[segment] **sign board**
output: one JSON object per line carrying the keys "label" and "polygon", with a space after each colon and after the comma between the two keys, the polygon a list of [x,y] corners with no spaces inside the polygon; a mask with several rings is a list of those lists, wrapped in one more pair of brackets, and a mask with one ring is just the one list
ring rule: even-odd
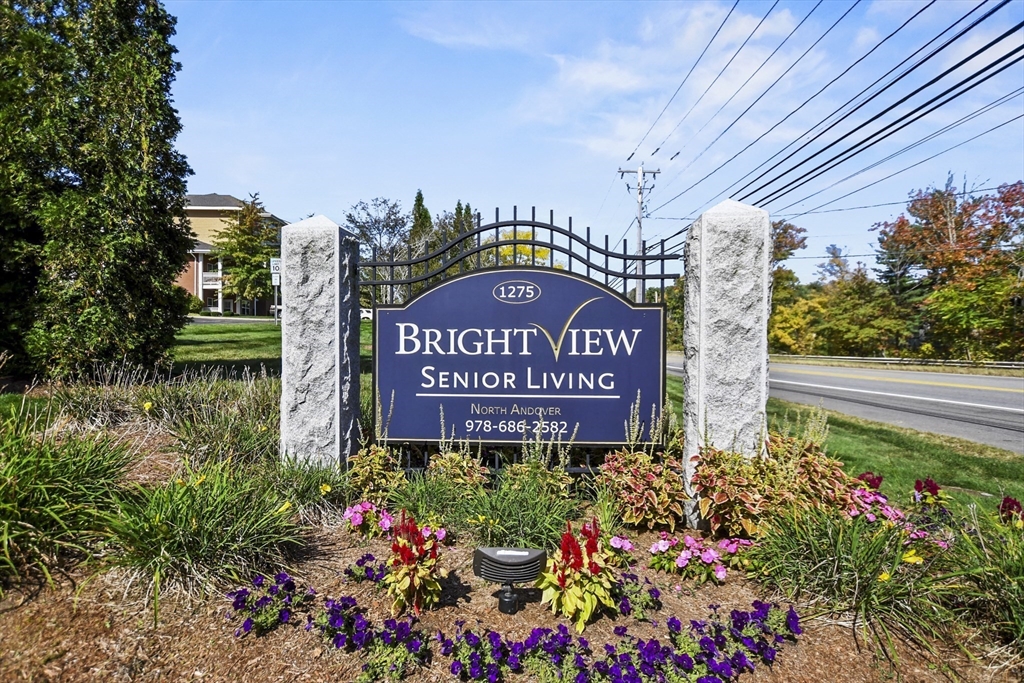
{"label": "sign board", "polygon": [[664,392],[664,312],[661,305],[637,305],[593,281],[568,272],[543,269],[502,268],[474,272],[448,280],[400,306],[378,307],[374,321],[374,380],[384,416],[389,440],[436,441],[441,435],[441,410],[450,438],[453,425],[456,437],[498,443],[520,443],[540,430],[545,440],[558,436],[567,442],[576,429],[576,444],[611,444],[623,442],[630,410],[640,392],[641,419],[648,421],[653,406],[660,414]]}
{"label": "sign board", "polygon": [[280,273],[272,273],[271,277],[272,279],[272,286],[280,286],[280,281],[281,277]]}
{"label": "sign board", "polygon": [[280,275],[282,267],[281,262],[281,258],[270,258],[270,271],[272,275]]}

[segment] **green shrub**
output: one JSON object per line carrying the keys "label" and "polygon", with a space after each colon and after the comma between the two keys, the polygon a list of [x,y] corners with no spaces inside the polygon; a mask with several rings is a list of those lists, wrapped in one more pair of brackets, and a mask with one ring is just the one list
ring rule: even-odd
{"label": "green shrub", "polygon": [[39,570],[49,578],[49,569],[57,565],[70,552],[88,551],[91,542],[100,539],[105,514],[113,508],[113,497],[132,459],[126,447],[102,436],[73,437],[68,435],[57,440],[52,432],[39,432],[45,425],[45,416],[23,411],[0,420],[0,596],[3,592],[3,580],[18,577],[26,570]]}
{"label": "green shrub", "polygon": [[158,607],[161,585],[170,584],[189,591],[204,590],[228,581],[243,582],[260,571],[279,567],[285,563],[287,550],[300,544],[299,528],[293,523],[294,502],[285,499],[271,488],[263,477],[255,476],[243,469],[233,469],[231,463],[211,461],[155,489],[139,486],[120,497],[118,514],[110,522],[112,539],[118,550],[108,558],[111,564],[136,570],[151,580],[154,592],[154,606]]}
{"label": "green shrub", "polygon": [[194,467],[211,460],[232,460],[237,463],[262,464],[279,459],[281,379],[268,377],[264,369],[254,375],[246,370],[238,380],[221,380],[216,372],[194,375],[189,380],[166,386],[161,394],[154,396],[152,408],[176,438],[180,448]]}
{"label": "green shrub", "polygon": [[606,488],[619,504],[623,522],[632,526],[644,526],[650,529],[660,526],[667,526],[674,531],[676,523],[683,519],[682,501],[687,500],[683,478],[679,474],[682,470],[680,463],[672,458],[665,458],[662,463],[657,463],[652,455],[642,451],[624,450],[607,455],[597,478],[597,485]]}
{"label": "green shrub", "polygon": [[386,446],[372,445],[361,449],[356,454],[349,457],[348,462],[349,483],[353,492],[358,498],[380,504],[386,500],[392,491],[404,485],[406,479],[405,474],[395,453]]}
{"label": "green shrub", "polygon": [[727,536],[757,536],[760,532],[759,521],[766,516],[788,507],[812,507],[823,506],[833,509],[849,509],[851,501],[850,495],[861,483],[843,471],[843,463],[826,456],[821,447],[825,437],[824,413],[817,410],[803,436],[799,438],[773,433],[769,435],[768,452],[765,456],[747,457],[739,453],[711,448],[702,449],[694,478],[694,489],[699,495],[699,508],[702,517],[709,521],[712,533],[720,531]]}
{"label": "green shrub", "polygon": [[466,452],[452,452],[436,453],[431,456],[426,472],[428,477],[438,479],[443,479],[459,486],[470,487],[486,484],[489,477],[489,470],[480,464],[479,460]]}
{"label": "green shrub", "polygon": [[476,488],[468,489],[465,484],[451,481],[441,477],[415,472],[410,475],[404,485],[393,488],[388,499],[388,507],[392,510],[406,510],[422,524],[434,528],[442,525],[449,531],[464,529],[467,515],[467,496],[475,495]]}
{"label": "green shrub", "polygon": [[949,588],[932,577],[944,570],[943,553],[934,553],[925,558],[907,544],[908,534],[901,526],[869,521],[865,515],[850,518],[827,509],[810,507],[805,509],[794,509],[773,517],[763,525],[761,538],[747,552],[754,576],[764,583],[780,590],[790,599],[803,599],[823,605],[832,613],[852,613],[858,622],[885,631],[895,627],[922,641],[925,635],[936,636],[950,615],[941,605]]}
{"label": "green shrub", "polygon": [[478,489],[476,495],[468,500],[467,523],[473,530],[480,544],[490,546],[553,548],[557,546],[567,522],[578,515],[579,505],[576,500],[560,495],[560,489],[553,488],[548,480],[542,476],[513,475],[511,471],[502,471],[493,490]]}
{"label": "green shrub", "polygon": [[950,579],[954,581],[956,588],[951,606],[966,623],[976,626],[980,625],[1015,650],[1018,656],[1024,656],[1024,531],[1011,523],[1002,523],[996,519],[974,517],[970,525],[965,526],[950,547],[950,562],[956,569]]}
{"label": "green shrub", "polygon": [[347,473],[335,466],[301,462],[290,458],[267,464],[265,475],[269,486],[281,495],[284,500],[292,502],[301,521],[305,523],[315,524],[340,521],[344,511],[351,501],[352,492],[349,486]]}

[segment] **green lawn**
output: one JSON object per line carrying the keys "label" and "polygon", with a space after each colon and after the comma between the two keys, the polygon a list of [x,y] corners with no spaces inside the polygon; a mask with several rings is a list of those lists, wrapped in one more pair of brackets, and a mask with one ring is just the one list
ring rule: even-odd
{"label": "green lawn", "polygon": [[[278,375],[281,368],[281,327],[270,323],[225,323],[221,324],[189,324],[177,336],[173,353],[176,369],[180,370],[200,368],[210,366],[224,366],[239,372],[246,366],[257,370],[261,365]],[[372,348],[372,327],[370,321],[363,321],[360,332],[361,355],[367,370]]]}

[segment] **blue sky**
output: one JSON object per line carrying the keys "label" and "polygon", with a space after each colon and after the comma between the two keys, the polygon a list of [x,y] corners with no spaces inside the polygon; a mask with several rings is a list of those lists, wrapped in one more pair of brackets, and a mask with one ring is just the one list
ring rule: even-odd
{"label": "blue sky", "polygon": [[[934,4],[830,88],[717,173],[677,199],[665,203],[761,135],[925,5],[923,1],[860,2],[800,62],[796,61],[854,2],[795,2],[741,1],[723,25],[733,2],[642,3],[534,2],[502,3],[216,2],[166,2],[178,21],[175,43],[183,66],[173,91],[184,129],[177,142],[196,174],[188,180],[190,193],[259,194],[270,211],[290,221],[320,212],[341,223],[352,204],[379,196],[397,200],[408,210],[418,188],[434,214],[467,200],[488,219],[499,206],[506,215],[513,205],[555,215],[620,240],[636,213],[636,200],[616,174],[618,167],[660,169],[644,224],[645,237],[670,236],[688,223],[683,220],[720,201],[735,183],[979,3],[944,0]],[[969,93],[767,207],[775,217],[813,209],[918,162],[1024,113],[1020,95],[921,145],[829,189],[825,188],[1024,86],[1024,64],[1018,63]],[[1024,178],[1024,118],[822,209],[904,201],[910,190],[943,184],[951,171],[961,186],[983,188]],[[835,242],[853,255],[872,252],[872,224],[898,216],[900,205],[806,215],[793,220],[808,231],[808,247],[789,263],[804,281],[811,281],[826,246]],[[949,67],[1024,18],[1024,0],[1016,0],[818,142],[815,147],[893,101]],[[694,159],[793,63],[789,72],[698,159]],[[1000,55],[1022,44],[1021,30],[985,55]],[[974,60],[942,82],[951,85],[984,63]],[[719,25],[722,29],[682,88],[681,83]],[[736,90],[781,43],[781,47],[744,89]],[[906,103],[913,107],[937,93],[934,88]],[[734,54],[734,60],[702,99],[697,101]],[[650,129],[631,162],[625,160]]]}

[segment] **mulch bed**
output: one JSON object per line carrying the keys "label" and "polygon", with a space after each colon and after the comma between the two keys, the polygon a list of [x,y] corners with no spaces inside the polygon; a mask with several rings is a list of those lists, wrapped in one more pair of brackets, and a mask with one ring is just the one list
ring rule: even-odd
{"label": "mulch bed", "polygon": [[[153,626],[153,609],[137,586],[128,586],[125,576],[116,572],[92,575],[79,567],[52,587],[42,584],[10,591],[0,603],[0,681],[242,681],[261,683],[284,681],[353,681],[362,667],[358,656],[329,650],[315,633],[294,625],[283,626],[263,637],[234,637],[238,621],[225,619],[231,603],[221,594],[198,599],[172,594],[161,599],[159,625]],[[797,643],[783,646],[773,668],[762,666],[739,680],[755,682],[858,683],[878,681],[1020,681],[1020,674],[971,659],[959,651],[940,647],[935,655],[898,639],[893,662],[884,656],[882,649],[858,630],[822,620],[804,620],[805,633]],[[450,571],[439,608],[423,613],[419,626],[430,636],[438,630],[453,636],[457,620],[523,639],[535,626],[555,627],[560,621],[539,604],[539,591],[523,589],[528,605],[514,616],[497,611],[497,586],[476,578],[472,572],[472,548],[457,545],[444,550],[442,565]],[[632,571],[649,578],[662,592],[663,609],[654,616],[657,626],[621,617],[602,616],[584,631],[595,652],[605,643],[617,641],[612,628],[626,624],[631,635],[665,638],[665,619],[673,615],[684,621],[707,617],[709,604],[720,604],[722,610],[749,609],[754,599],[767,599],[754,583],[731,571],[723,586],[690,587],[640,565]],[[390,550],[385,540],[363,541],[337,526],[326,525],[312,531],[310,552],[291,568],[300,585],[312,585],[322,597],[354,596],[375,623],[389,616],[390,600],[370,583],[350,584],[342,571],[367,551],[385,559]],[[170,476],[169,442],[154,433],[146,457],[133,471],[133,480],[148,483]],[[412,683],[457,680],[448,673],[448,659],[441,657],[406,679]],[[646,533],[634,539],[637,557],[642,560],[655,535]],[[509,680],[529,680],[524,674]]]}

